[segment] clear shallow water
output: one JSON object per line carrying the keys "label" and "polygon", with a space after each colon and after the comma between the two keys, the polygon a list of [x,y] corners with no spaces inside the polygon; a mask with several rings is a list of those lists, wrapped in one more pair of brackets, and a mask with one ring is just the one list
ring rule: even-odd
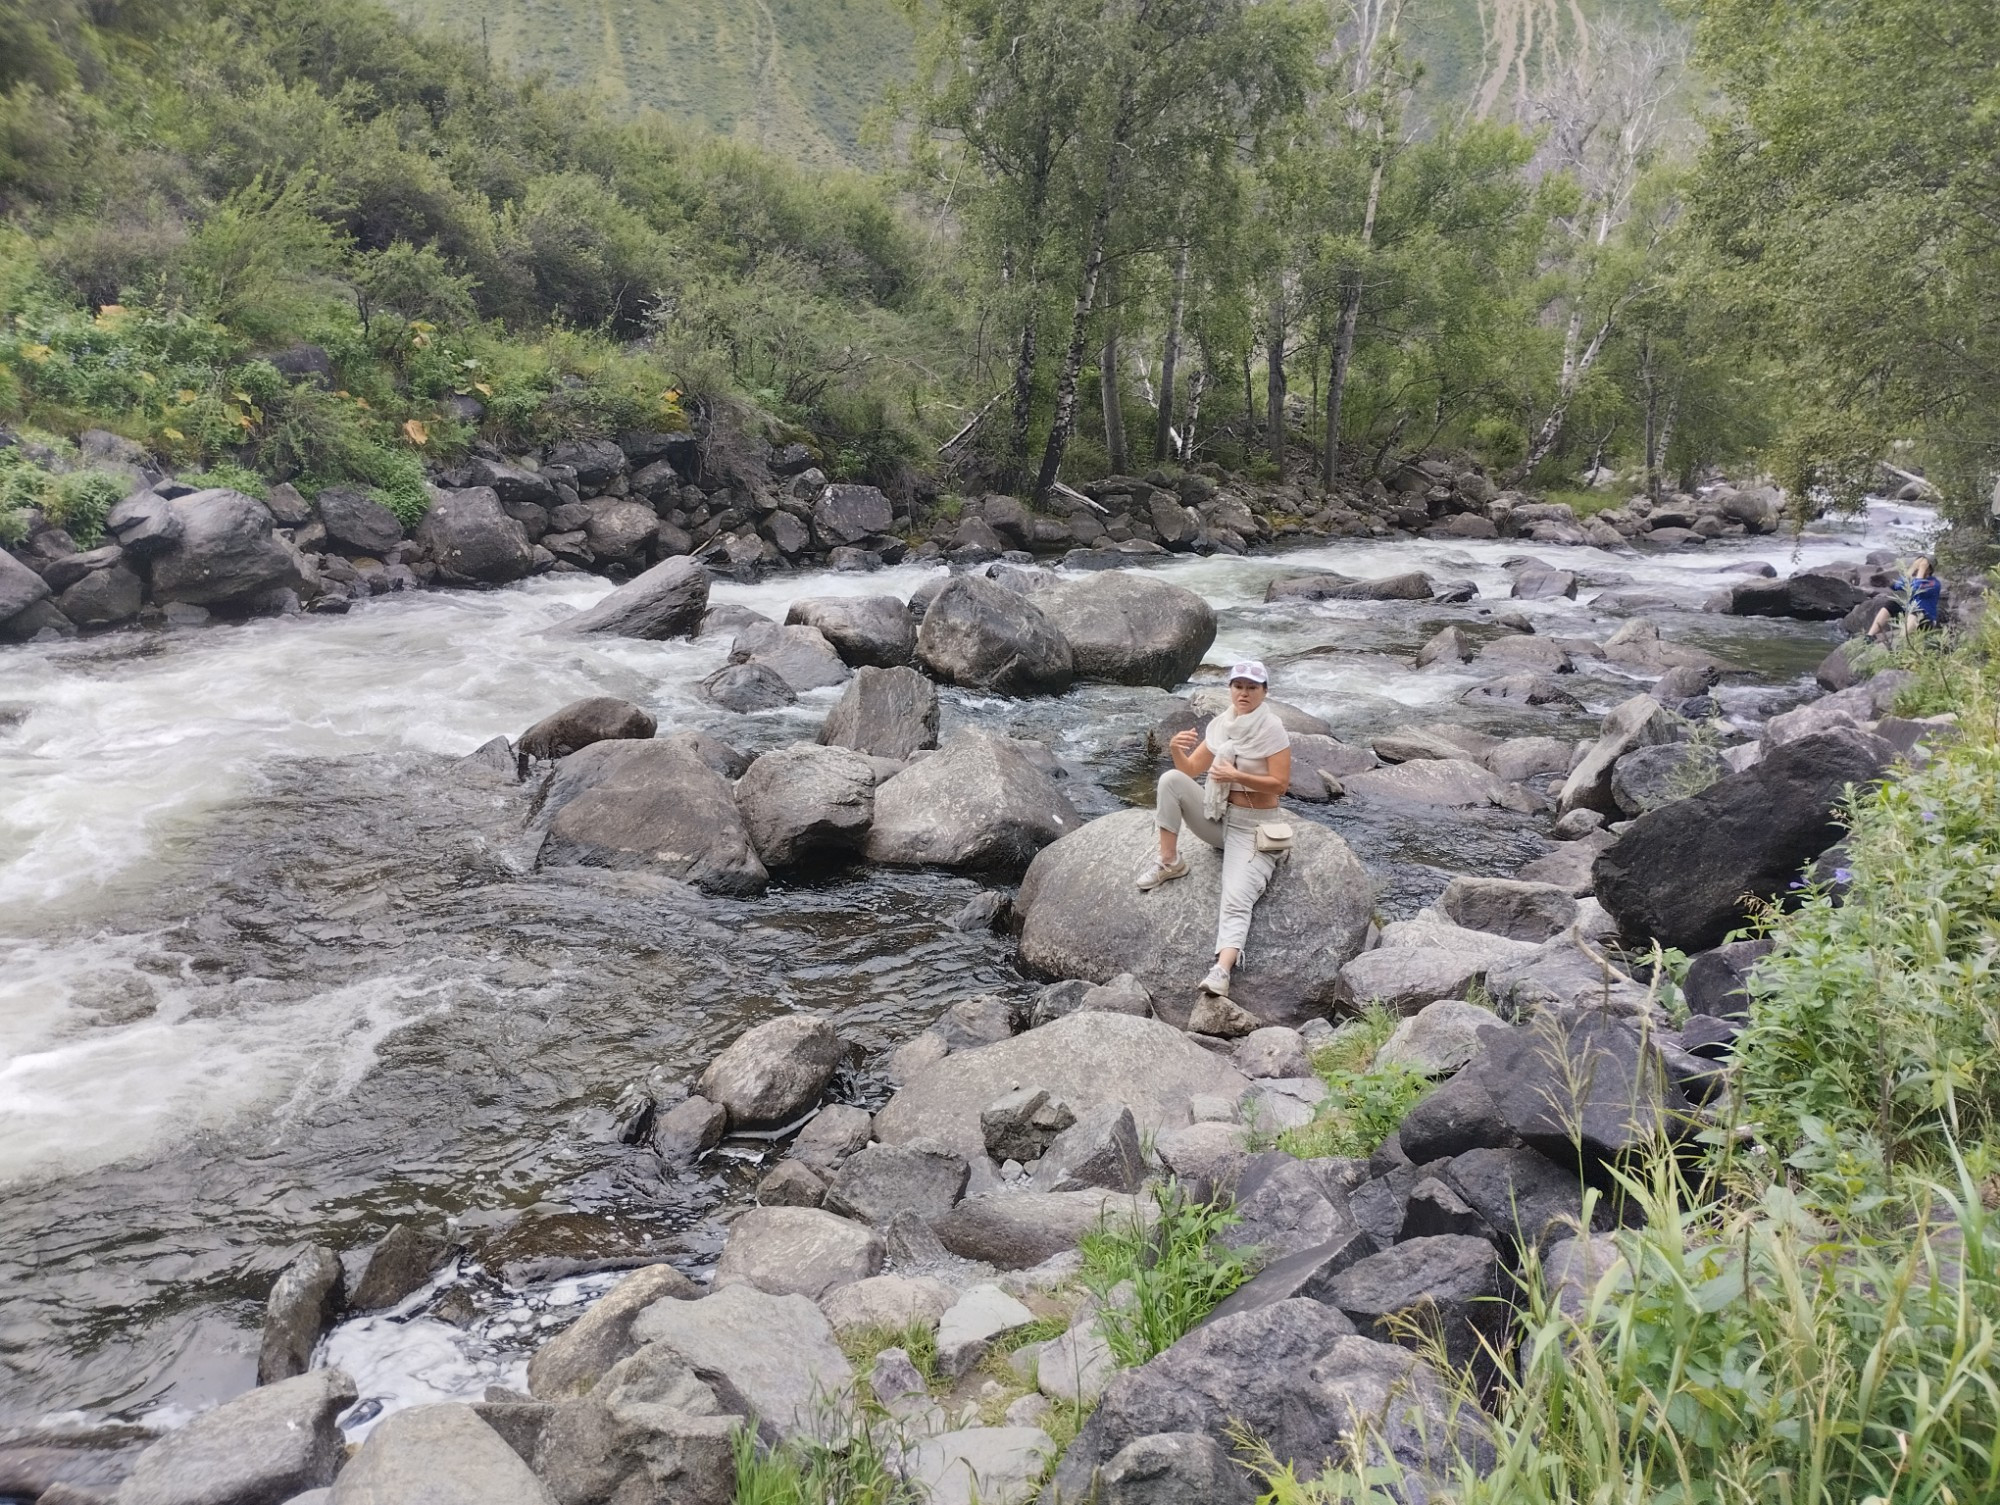
{"label": "clear shallow water", "polygon": [[[0,1429],[66,1416],[173,1419],[250,1383],[262,1292],[302,1239],[354,1248],[399,1218],[458,1219],[477,1303],[458,1325],[416,1309],[341,1329],[334,1349],[378,1402],[472,1393],[507,1377],[540,1326],[589,1293],[589,1282],[507,1290],[501,1268],[539,1255],[665,1254],[698,1263],[718,1239],[708,1214],[755,1173],[747,1162],[669,1180],[646,1153],[607,1143],[608,1106],[627,1080],[690,1073],[745,1026],[784,1009],[822,1008],[871,1050],[895,1044],[966,992],[1021,986],[1005,941],[945,924],[979,885],[945,875],[844,873],[747,901],[713,900],[644,875],[524,871],[518,793],[465,781],[451,759],[587,693],[632,698],[670,728],[704,726],[753,751],[810,736],[838,691],[819,691],[787,711],[735,718],[698,701],[692,686],[726,658],[727,638],[665,644],[547,638],[545,628],[607,589],[589,577],[557,577],[497,592],[386,598],[342,616],[12,650],[0,659],[0,1291]],[[1495,732],[1588,733],[1595,716],[1471,712],[1456,696],[1487,673],[1410,670],[1415,647],[1447,621],[1476,625],[1502,605],[1526,611],[1544,633],[1604,638],[1627,616],[1580,602],[1507,602],[1503,560],[1528,552],[1620,591],[1654,591],[1686,606],[1644,611],[1664,631],[1754,670],[1722,697],[1744,719],[1799,697],[1832,632],[1810,624],[1735,621],[1699,613],[1727,563],[1765,558],[1782,571],[1915,542],[1928,514],[1881,507],[1841,532],[1650,558],[1506,543],[1351,542],[1264,558],[1171,560],[1160,572],[1215,602],[1223,626],[1202,678],[1239,656],[1270,660],[1280,693],[1360,740],[1400,723],[1459,719]],[[1159,691],[1093,686],[1034,703],[947,692],[945,718],[1047,739],[1069,768],[1071,797],[1090,814],[1144,790],[1153,769],[1142,738],[1169,700]],[[1384,883],[1383,912],[1406,913],[1436,894],[1448,871],[1508,872],[1545,848],[1543,821],[1494,811],[1453,820],[1343,804],[1311,811],[1346,833]],[[1368,577],[1416,568],[1480,584],[1474,603],[1262,603],[1268,580],[1318,567]],[[800,594],[911,592],[927,570],[718,584],[713,597],[778,615]],[[1633,691],[1631,679],[1590,664],[1568,682],[1594,714]]]}

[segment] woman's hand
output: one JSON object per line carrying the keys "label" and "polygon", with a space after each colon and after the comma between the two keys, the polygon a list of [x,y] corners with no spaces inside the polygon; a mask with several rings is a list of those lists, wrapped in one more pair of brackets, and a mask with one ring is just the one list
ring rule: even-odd
{"label": "woman's hand", "polygon": [[1219,758],[1211,765],[1210,776],[1220,782],[1241,785],[1245,784],[1245,778],[1233,763]]}
{"label": "woman's hand", "polygon": [[1173,751],[1184,757],[1190,756],[1202,739],[1201,731],[1188,729],[1174,735],[1169,742]]}

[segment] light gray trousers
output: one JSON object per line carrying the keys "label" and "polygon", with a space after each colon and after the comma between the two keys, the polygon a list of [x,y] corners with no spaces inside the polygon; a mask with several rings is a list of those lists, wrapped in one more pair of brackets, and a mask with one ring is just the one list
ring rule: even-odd
{"label": "light gray trousers", "polygon": [[1275,873],[1276,857],[1255,851],[1255,830],[1260,823],[1279,818],[1277,812],[1230,804],[1221,820],[1209,820],[1204,811],[1204,785],[1175,768],[1161,775],[1157,785],[1156,824],[1160,830],[1190,833],[1223,853],[1220,910],[1216,944],[1217,952],[1231,947],[1244,951],[1255,906]]}

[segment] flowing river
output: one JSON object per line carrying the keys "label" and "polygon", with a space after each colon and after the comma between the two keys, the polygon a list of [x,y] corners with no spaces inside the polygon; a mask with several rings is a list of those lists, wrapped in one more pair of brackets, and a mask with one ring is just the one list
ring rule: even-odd
{"label": "flowing river", "polygon": [[[549,1258],[667,1257],[696,1268],[720,1245],[712,1213],[752,1184],[758,1146],[732,1145],[705,1170],[664,1177],[651,1153],[616,1143],[609,1108],[626,1082],[692,1074],[741,1030],[777,1012],[820,1008],[871,1051],[899,1044],[958,996],[1024,986],[1005,938],[948,924],[981,884],[966,877],[853,869],[748,900],[717,900],[645,875],[529,868],[520,837],[524,795],[466,778],[453,760],[585,694],[620,695],[655,713],[662,731],[700,726],[751,752],[810,738],[839,691],[815,691],[785,711],[735,717],[699,700],[694,685],[726,660],[728,636],[664,643],[544,636],[544,629],[609,588],[574,574],[492,592],[382,597],[348,615],[113,637],[0,652],[0,1432],[170,1422],[252,1384],[263,1293],[302,1240],[358,1249],[400,1220],[452,1221],[471,1255],[396,1313],[348,1324],[330,1342],[363,1390],[351,1431],[388,1406],[467,1395],[515,1375],[534,1332],[610,1277],[550,1279]],[[1414,650],[1440,627],[1518,605],[1542,631],[1603,639],[1634,613],[1749,670],[1718,692],[1727,715],[1752,720],[1804,697],[1834,626],[1704,615],[1699,606],[1745,560],[1768,560],[1781,574],[1886,548],[1908,554],[1935,524],[1926,511],[1877,503],[1862,520],[1652,557],[1517,543],[1349,542],[1255,558],[1174,558],[1159,571],[1212,601],[1222,622],[1208,665],[1259,655],[1272,664],[1275,691],[1359,741],[1399,724],[1452,718],[1496,732],[1584,736],[1635,684],[1595,662],[1567,681],[1590,715],[1474,710],[1456,699],[1492,666],[1414,672]],[[969,722],[1049,742],[1086,816],[1151,798],[1145,731],[1167,706],[1160,691],[1089,685],[1044,702],[944,691],[944,731]],[[1546,816],[1372,808],[1353,802],[1299,808],[1341,830],[1382,883],[1381,913],[1407,916],[1457,872],[1507,875],[1549,847]],[[1473,603],[1262,603],[1270,579],[1315,568],[1373,577],[1414,569],[1479,583]],[[717,584],[712,597],[781,616],[795,596],[910,592],[930,573],[911,568]],[[1503,560],[1527,552],[1584,577],[1579,601],[1508,602]],[[1671,602],[1634,611],[1583,605],[1605,588]],[[872,1103],[881,1087],[858,1073],[841,1090]]]}

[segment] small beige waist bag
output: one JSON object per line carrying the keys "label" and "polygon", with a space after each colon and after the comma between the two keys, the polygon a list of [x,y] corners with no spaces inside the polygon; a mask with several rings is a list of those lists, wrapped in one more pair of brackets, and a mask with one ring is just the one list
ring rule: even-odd
{"label": "small beige waist bag", "polygon": [[1294,844],[1294,827],[1287,822],[1260,822],[1255,829],[1254,842],[1255,849],[1258,853],[1280,856],[1289,854]]}

